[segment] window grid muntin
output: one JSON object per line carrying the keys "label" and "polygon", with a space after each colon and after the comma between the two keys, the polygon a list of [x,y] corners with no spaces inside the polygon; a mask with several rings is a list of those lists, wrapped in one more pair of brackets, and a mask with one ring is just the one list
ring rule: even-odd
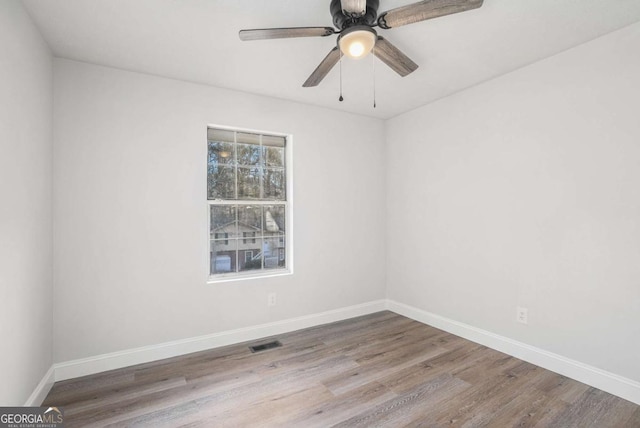
{"label": "window grid muntin", "polygon": [[[212,272],[210,267],[210,276],[219,277],[224,275],[231,276],[246,274],[246,273],[265,272],[288,269],[289,264],[287,247],[288,227],[288,203],[280,201],[233,201],[213,200],[208,202],[209,208],[209,220],[210,228],[209,235],[210,244],[217,242],[227,242],[223,245],[227,245],[236,246],[234,251],[235,269],[228,272],[220,273]],[[246,238],[239,232],[240,216],[240,208],[243,206],[250,206],[253,205],[261,206],[260,221],[260,232],[253,237],[247,240],[254,239],[261,244],[257,251],[262,253],[260,269],[255,269],[245,270],[240,268],[240,252],[247,250],[240,248],[241,242]],[[227,239],[215,238],[216,234],[222,233],[211,230],[212,207],[216,206],[231,206],[235,207],[234,213],[235,233],[228,234]],[[266,211],[264,206],[277,206],[284,207],[284,231],[280,231],[272,235],[264,234],[267,231],[265,223]],[[278,267],[273,268],[269,267],[265,267],[265,242],[269,240],[277,243],[275,250],[278,261]],[[283,261],[280,256],[280,252],[284,253]],[[214,261],[210,261],[210,265],[216,265]],[[284,262],[283,266],[279,266],[280,261]]]}
{"label": "window grid muntin", "polygon": [[[290,220],[289,204],[287,198],[290,189],[288,181],[288,138],[282,135],[273,135],[249,133],[258,136],[259,176],[259,199],[241,199],[238,172],[238,166],[244,166],[256,169],[256,165],[249,165],[241,164],[239,160],[239,144],[246,144],[238,139],[238,135],[244,132],[217,128],[213,127],[217,131],[233,132],[233,160],[220,163],[220,156],[215,157],[215,166],[234,167],[234,199],[213,198],[209,192],[211,181],[207,181],[207,196],[209,207],[209,221],[211,234],[211,206],[235,205],[235,230],[234,237],[229,237],[229,241],[235,241],[235,269],[227,273],[218,273],[213,270],[214,260],[210,260],[210,270],[209,274],[212,278],[239,277],[247,273],[255,275],[270,275],[289,270],[290,259],[288,248],[290,244],[288,235],[290,232],[287,225]],[[282,218],[284,222],[284,231],[280,231],[274,234],[268,234],[265,224],[265,209],[261,208],[261,229],[260,234],[256,233],[255,240],[263,244],[257,251],[262,252],[260,269],[243,270],[240,263],[241,251],[247,251],[241,248],[243,236],[239,229],[240,207],[247,205],[270,205],[283,207]],[[265,199],[265,185],[267,173],[271,174],[275,171],[281,173],[281,180],[278,185],[268,187],[270,194],[282,199]],[[275,260],[275,266],[265,266],[266,259],[265,254],[269,245],[269,256]],[[208,142],[230,142],[225,139],[208,139]],[[264,141],[265,137],[270,142],[265,145]],[[210,247],[215,240],[210,238]],[[250,242],[254,237],[247,237]]]}
{"label": "window grid muntin", "polygon": [[[248,200],[279,201],[287,201],[287,182],[288,178],[286,149],[288,144],[287,137],[282,136],[257,134],[259,143],[255,145],[259,147],[259,165],[240,164],[239,160],[238,149],[239,144],[251,145],[248,143],[242,142],[238,142],[238,134],[250,134],[239,131],[234,131],[215,128],[208,128],[218,131],[226,131],[233,132],[233,141],[220,140],[216,139],[207,139],[207,143],[229,143],[233,145],[233,161],[223,163],[217,162],[218,168],[233,168],[234,184],[233,200],[240,201]],[[259,172],[259,194],[257,198],[240,198],[240,190],[238,172],[238,168],[256,168]],[[282,173],[282,182],[278,189],[283,193],[280,199],[265,199],[265,180],[268,171],[270,175],[278,172]],[[281,154],[280,158],[281,166],[274,166],[268,165],[267,158],[267,151],[271,148],[277,148],[281,149]],[[275,145],[263,145],[263,137],[280,138],[283,140],[282,147]],[[210,197],[209,192],[209,178],[207,181],[207,200],[231,200],[223,198]],[[273,191],[271,185],[269,191]],[[207,160],[211,160],[210,155]]]}

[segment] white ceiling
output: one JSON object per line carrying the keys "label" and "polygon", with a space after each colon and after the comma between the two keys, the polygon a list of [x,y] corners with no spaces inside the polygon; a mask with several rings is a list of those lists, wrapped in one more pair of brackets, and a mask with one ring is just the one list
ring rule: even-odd
{"label": "white ceiling", "polygon": [[[332,26],[328,0],[24,0],[25,5],[51,47],[55,56],[302,102],[382,118],[389,118],[499,75],[506,73],[640,20],[640,0],[486,0],[480,9],[379,32],[415,61],[421,68],[402,79],[378,60],[375,65],[377,108],[373,108],[373,63],[371,57],[359,61],[343,60],[343,102],[339,103],[339,71],[337,65],[316,88],[302,88],[302,84],[335,43],[335,37],[290,39],[242,42],[238,38],[239,29],[298,26]],[[413,0],[381,0],[379,12],[411,3]]]}

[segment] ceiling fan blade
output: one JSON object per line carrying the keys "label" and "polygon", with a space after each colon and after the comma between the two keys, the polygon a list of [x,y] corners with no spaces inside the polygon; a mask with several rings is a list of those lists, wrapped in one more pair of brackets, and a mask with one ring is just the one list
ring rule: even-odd
{"label": "ceiling fan blade", "polygon": [[286,38],[311,37],[322,37],[329,36],[335,33],[334,29],[330,27],[295,27],[293,28],[280,28],[258,29],[240,30],[239,35],[240,39],[245,41],[269,39]]}
{"label": "ceiling fan blade", "polygon": [[382,28],[386,29],[393,28],[426,20],[452,14],[466,11],[478,8],[482,6],[484,0],[426,0],[390,10],[381,14],[378,19],[378,25]]}
{"label": "ceiling fan blade", "polygon": [[366,8],[367,0],[341,0],[341,8],[343,12],[346,16],[363,16],[366,12]]}
{"label": "ceiling fan blade", "polygon": [[382,61],[401,76],[404,77],[417,69],[418,65],[392,44],[382,37],[378,36],[374,49],[374,55]]}
{"label": "ceiling fan blade", "polygon": [[338,47],[334,47],[323,60],[305,82],[302,87],[313,87],[318,85],[335,65],[340,59],[340,52]]}

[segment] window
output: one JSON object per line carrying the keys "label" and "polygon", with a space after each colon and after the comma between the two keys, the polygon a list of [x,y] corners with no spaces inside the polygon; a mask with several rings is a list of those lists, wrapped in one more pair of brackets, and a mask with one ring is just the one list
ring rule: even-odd
{"label": "window", "polygon": [[219,242],[223,243],[224,245],[228,245],[228,233],[218,232],[215,233],[215,238],[216,240],[220,240]]}
{"label": "window", "polygon": [[287,168],[286,161],[287,137],[216,128],[209,128],[207,133],[208,144],[207,198],[209,209],[210,245],[210,275],[213,280],[252,274],[261,275],[279,273],[288,270],[287,243],[291,241],[288,233]]}

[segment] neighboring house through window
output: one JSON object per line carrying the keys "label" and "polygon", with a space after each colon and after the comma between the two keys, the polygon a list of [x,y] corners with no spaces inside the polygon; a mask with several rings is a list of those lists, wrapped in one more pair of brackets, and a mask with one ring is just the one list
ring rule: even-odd
{"label": "neighboring house through window", "polygon": [[287,253],[289,213],[287,194],[287,137],[219,128],[207,128],[208,144],[207,197],[209,207],[210,249],[210,276],[213,280],[252,274],[271,274],[289,270]]}

